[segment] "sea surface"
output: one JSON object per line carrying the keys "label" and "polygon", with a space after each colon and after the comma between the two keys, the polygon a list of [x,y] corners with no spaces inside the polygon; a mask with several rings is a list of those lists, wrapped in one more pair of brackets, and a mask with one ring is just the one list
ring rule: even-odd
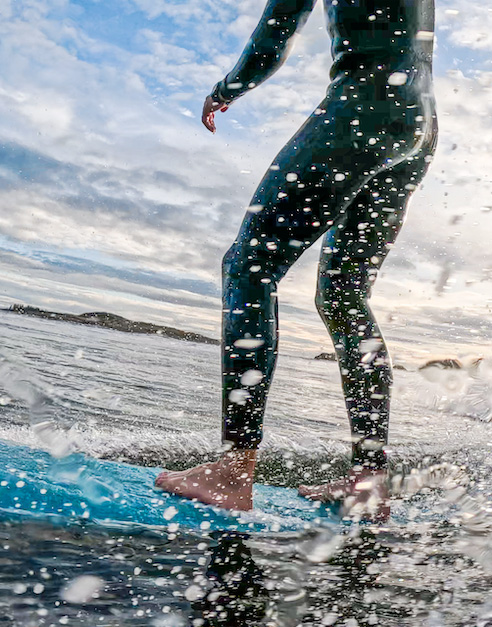
{"label": "sea surface", "polygon": [[[0,501],[0,626],[111,626],[194,627],[214,625],[288,627],[297,625],[471,627],[492,627],[492,360],[486,358],[476,367],[465,363],[462,369],[395,370],[389,453],[394,490],[389,521],[381,524],[339,522],[327,527],[281,532],[200,531],[177,527],[174,523],[117,529],[87,521],[50,521],[32,515],[4,516]],[[0,313],[0,441],[47,452],[60,461],[74,454],[150,467],[184,468],[216,457],[220,447],[220,370],[219,347]],[[340,477],[348,467],[349,433],[341,395],[337,364],[292,354],[281,354],[265,420],[265,436],[260,449],[256,483],[290,488]]]}

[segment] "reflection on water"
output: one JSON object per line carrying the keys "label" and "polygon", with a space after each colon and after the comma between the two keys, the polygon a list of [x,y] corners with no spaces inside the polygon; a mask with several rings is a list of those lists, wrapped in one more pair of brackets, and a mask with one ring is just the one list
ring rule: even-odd
{"label": "reflection on water", "polygon": [[264,618],[272,613],[270,606],[273,602],[264,572],[253,558],[251,549],[247,544],[248,535],[236,533],[214,533],[216,544],[211,548],[207,570],[203,579],[206,589],[197,593],[198,599],[192,605],[195,617],[194,623],[208,626],[219,625],[239,625],[260,624]]}
{"label": "reflection on water", "polygon": [[[345,530],[341,541],[322,562],[309,560],[312,548],[320,539],[315,531],[282,537],[214,532],[205,538],[183,533],[172,539],[160,530],[124,535],[89,527],[66,529],[31,523],[23,526],[3,524],[0,528],[0,540],[3,547],[0,580],[0,602],[3,624],[17,626],[64,624],[76,627],[101,625],[109,627],[143,626],[178,627],[246,626],[293,627],[297,625],[330,625],[350,627],[369,625],[405,626],[410,625],[478,625],[490,627],[492,574],[487,575],[469,558],[452,550],[453,537],[459,532],[447,523],[410,532],[367,527]],[[98,580],[91,599],[87,597],[87,574]],[[82,589],[77,598],[77,584]]]}

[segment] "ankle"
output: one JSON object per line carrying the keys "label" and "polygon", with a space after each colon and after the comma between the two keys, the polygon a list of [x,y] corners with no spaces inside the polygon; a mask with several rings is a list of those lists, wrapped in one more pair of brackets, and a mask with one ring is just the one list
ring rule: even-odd
{"label": "ankle", "polygon": [[220,464],[223,474],[229,477],[233,480],[239,481],[241,480],[251,482],[253,478],[256,464],[257,451],[254,449],[240,449],[234,448],[225,453],[220,460]]}
{"label": "ankle", "polygon": [[224,453],[223,458],[234,462],[240,464],[245,464],[256,463],[257,449],[243,449],[234,447]]}
{"label": "ankle", "polygon": [[370,466],[362,465],[354,465],[351,469],[349,475],[356,477],[384,476],[388,475],[388,468],[379,468]]}

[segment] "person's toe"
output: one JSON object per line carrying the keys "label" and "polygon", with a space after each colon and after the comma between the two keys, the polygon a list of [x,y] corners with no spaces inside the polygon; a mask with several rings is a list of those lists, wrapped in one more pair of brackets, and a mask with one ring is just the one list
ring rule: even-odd
{"label": "person's toe", "polygon": [[298,494],[304,497],[317,500],[321,496],[321,492],[318,486],[314,486],[300,485],[298,488]]}
{"label": "person's toe", "polygon": [[174,473],[171,471],[164,471],[161,473],[156,477],[154,485],[159,488],[164,489],[172,478]]}

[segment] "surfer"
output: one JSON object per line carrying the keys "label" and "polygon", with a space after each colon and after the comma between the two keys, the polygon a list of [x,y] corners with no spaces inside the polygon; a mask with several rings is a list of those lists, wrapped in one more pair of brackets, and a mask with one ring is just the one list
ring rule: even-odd
{"label": "surfer", "polygon": [[[232,509],[250,509],[257,449],[261,441],[265,405],[277,358],[277,285],[304,251],[323,236],[315,304],[335,345],[352,437],[352,471],[343,480],[318,486],[300,486],[299,493],[308,498],[327,501],[350,497],[355,503],[367,501],[374,492],[379,499],[387,495],[385,446],[387,442],[392,371],[386,344],[368,302],[376,276],[402,225],[408,201],[428,169],[437,141],[437,123],[432,85],[432,58],[434,19],[433,0],[325,0],[333,60],[326,97],[273,161],[254,195],[238,235],[223,259],[223,442],[231,447],[218,461],[177,472],[166,471],[157,478],[156,485],[166,491]],[[286,59],[294,34],[301,29],[317,0],[269,0],[259,23],[237,63],[205,100],[202,121],[209,131],[216,132],[214,113],[228,108],[236,100],[271,76]]]}

